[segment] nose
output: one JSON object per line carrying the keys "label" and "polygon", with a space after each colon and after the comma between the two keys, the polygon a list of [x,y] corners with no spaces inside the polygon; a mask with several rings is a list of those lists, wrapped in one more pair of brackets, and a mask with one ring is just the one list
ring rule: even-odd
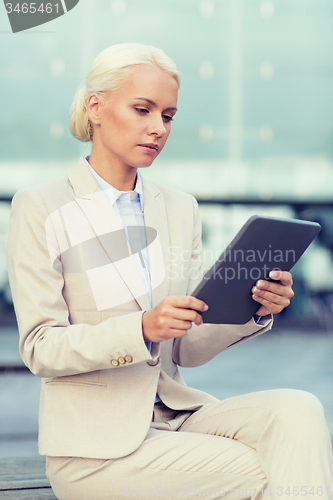
{"label": "nose", "polygon": [[152,116],[152,118],[148,128],[148,135],[155,135],[158,137],[162,137],[165,135],[166,131],[165,125],[163,119],[164,118],[160,115],[156,115],[158,116]]}

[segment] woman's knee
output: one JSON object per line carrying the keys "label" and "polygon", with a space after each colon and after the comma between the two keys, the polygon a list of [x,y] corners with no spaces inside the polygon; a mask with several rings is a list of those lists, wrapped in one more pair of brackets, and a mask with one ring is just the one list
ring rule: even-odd
{"label": "woman's knee", "polygon": [[90,500],[93,498],[98,498],[101,500],[106,497],[99,494],[98,489],[99,485],[93,478],[94,472],[99,466],[105,462],[104,460],[87,459],[71,457],[46,457],[46,474],[49,480],[55,494],[59,500]]}
{"label": "woman's knee", "polygon": [[292,389],[278,389],[273,391],[272,397],[274,397],[278,412],[283,412],[288,414],[288,418],[294,418],[298,420],[310,419],[323,418],[325,414],[325,411],[323,406],[319,399],[313,394],[307,391]]}

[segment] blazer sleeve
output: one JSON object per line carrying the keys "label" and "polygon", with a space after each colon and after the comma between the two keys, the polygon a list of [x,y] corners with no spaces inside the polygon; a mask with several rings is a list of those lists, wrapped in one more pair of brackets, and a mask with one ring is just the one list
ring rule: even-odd
{"label": "blazer sleeve", "polygon": [[[199,366],[209,361],[220,352],[232,346],[261,334],[268,330],[272,327],[272,315],[268,315],[260,319],[258,324],[252,319],[244,325],[204,324],[198,326],[194,324],[184,337],[175,338],[173,345],[173,361],[180,366],[189,367]],[[187,294],[190,295],[202,278],[202,253],[201,224],[198,212],[198,205],[196,200],[191,196],[193,207],[193,228],[192,257],[189,275]]]}
{"label": "blazer sleeve", "polygon": [[21,190],[13,197],[8,248],[8,273],[20,335],[20,352],[26,366],[35,374],[42,377],[52,377],[72,375],[104,369],[122,369],[123,364],[113,368],[111,360],[126,356],[132,364],[151,360],[152,358],[144,342],[142,332],[142,309],[125,315],[108,318],[95,324],[70,324],[68,307],[63,295],[64,279],[62,273],[54,269],[51,263],[46,239],[45,222],[50,214],[45,200],[46,196],[35,189]]}

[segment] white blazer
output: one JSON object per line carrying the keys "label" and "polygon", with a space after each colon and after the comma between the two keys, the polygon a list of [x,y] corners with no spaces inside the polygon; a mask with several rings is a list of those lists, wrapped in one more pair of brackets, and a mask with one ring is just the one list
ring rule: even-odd
{"label": "white blazer", "polygon": [[[212,359],[216,354],[232,345],[264,332],[271,326],[271,317],[264,318],[258,326],[252,319],[245,325],[193,325],[185,337],[152,344],[151,354],[147,349],[142,336],[142,313],[150,307],[140,273],[129,250],[115,255],[113,234],[121,229],[111,206],[81,158],[77,165],[69,174],[55,181],[19,191],[13,198],[8,253],[8,271],[20,334],[20,352],[25,363],[31,371],[42,378],[39,425],[39,449],[41,454],[53,456],[76,456],[105,459],[122,457],[136,450],[144,440],[150,426],[156,392],[167,406],[176,410],[192,410],[216,401],[214,397],[186,386],[177,366],[198,366]],[[178,296],[190,294],[200,279],[201,253],[201,231],[196,200],[190,195],[143,179],[145,224],[156,231],[156,236],[148,246],[152,287],[152,307],[169,295]]]}

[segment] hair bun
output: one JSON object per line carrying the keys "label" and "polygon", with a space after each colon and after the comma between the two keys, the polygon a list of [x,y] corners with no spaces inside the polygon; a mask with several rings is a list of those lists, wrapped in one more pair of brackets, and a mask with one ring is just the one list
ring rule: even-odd
{"label": "hair bun", "polygon": [[91,141],[93,137],[93,128],[87,114],[86,103],[86,87],[81,87],[77,92],[74,98],[74,100],[70,108],[70,130],[73,136],[79,140],[85,142]]}

